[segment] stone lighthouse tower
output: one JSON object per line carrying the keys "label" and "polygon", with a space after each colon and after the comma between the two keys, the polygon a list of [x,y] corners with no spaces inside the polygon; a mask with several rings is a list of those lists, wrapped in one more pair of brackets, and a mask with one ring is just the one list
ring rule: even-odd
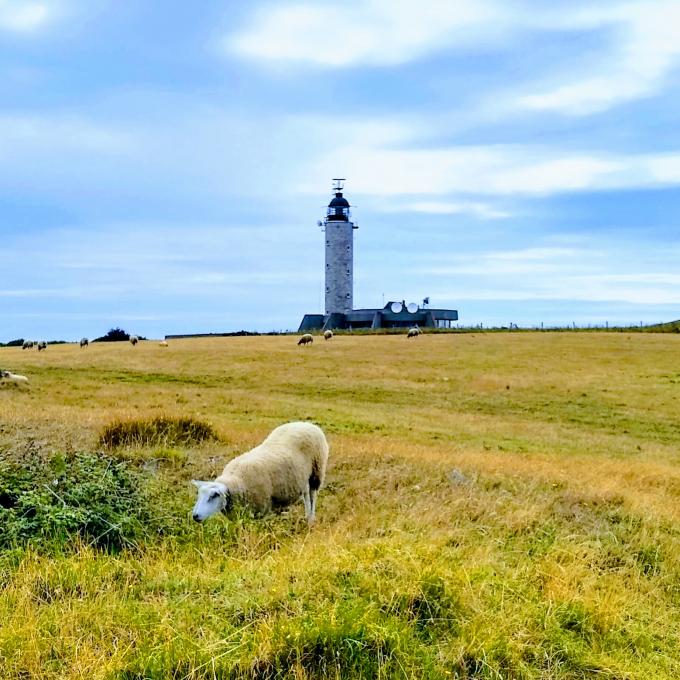
{"label": "stone lighthouse tower", "polygon": [[336,178],[333,182],[334,196],[327,207],[327,215],[324,221],[325,235],[325,315],[337,313],[345,314],[353,310],[353,230],[359,228],[350,219],[350,204],[343,196],[342,192],[345,180]]}

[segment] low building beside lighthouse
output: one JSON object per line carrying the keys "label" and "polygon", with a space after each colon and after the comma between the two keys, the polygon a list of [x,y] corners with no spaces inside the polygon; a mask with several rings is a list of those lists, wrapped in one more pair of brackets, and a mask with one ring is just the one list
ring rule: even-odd
{"label": "low building beside lighthouse", "polygon": [[404,301],[390,301],[381,309],[353,309],[353,246],[354,232],[358,227],[351,219],[350,204],[343,195],[344,179],[333,179],[333,197],[328,205],[326,217],[318,224],[323,227],[325,238],[325,310],[323,314],[305,314],[299,327],[299,331],[338,329],[409,327],[415,325],[422,327],[450,327],[452,322],[459,318],[456,310],[430,308],[427,304],[429,300],[425,299],[422,306]]}

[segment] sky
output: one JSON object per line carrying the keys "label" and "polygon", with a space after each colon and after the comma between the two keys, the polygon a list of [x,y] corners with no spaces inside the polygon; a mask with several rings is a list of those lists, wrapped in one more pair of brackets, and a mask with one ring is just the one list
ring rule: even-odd
{"label": "sky", "polygon": [[431,306],[458,309],[461,325],[651,324],[680,316],[680,0],[581,1],[420,0],[273,1],[0,0],[0,342],[20,337],[70,340],[101,335],[114,326],[152,338],[177,333],[296,329],[304,313],[323,312],[324,237],[317,225],[331,196],[331,179],[342,176],[355,221],[355,308],[378,307],[388,300],[431,301]]}

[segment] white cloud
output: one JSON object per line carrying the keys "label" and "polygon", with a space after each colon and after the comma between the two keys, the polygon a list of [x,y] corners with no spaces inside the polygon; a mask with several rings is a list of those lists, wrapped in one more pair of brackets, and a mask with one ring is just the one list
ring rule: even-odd
{"label": "white cloud", "polygon": [[44,114],[0,114],[0,159],[4,155],[10,157],[36,150],[42,152],[48,150],[77,150],[90,153],[119,154],[133,149],[135,145],[131,133],[116,127],[94,122],[83,116],[57,113]]}
{"label": "white cloud", "polygon": [[544,274],[555,274],[559,272],[573,272],[581,267],[584,262],[590,263],[597,254],[585,249],[550,246],[542,246],[508,250],[449,256],[444,260],[441,255],[436,255],[433,263],[415,269],[416,272],[440,277],[470,275],[485,278],[511,275]]}
{"label": "white cloud", "polygon": [[662,254],[653,246],[645,247],[636,242],[622,241],[616,244],[599,240],[584,239],[577,246],[565,247],[549,244],[532,247],[452,255],[447,257],[440,253],[413,264],[412,272],[430,277],[432,296],[438,299],[470,300],[575,300],[587,302],[616,302],[639,305],[680,305],[680,276],[672,270],[672,263],[677,259],[677,252],[673,248]]}
{"label": "white cloud", "polygon": [[502,219],[510,216],[509,212],[485,203],[475,202],[428,201],[418,201],[390,208],[389,211],[398,212],[408,211],[427,214],[436,214],[440,215],[451,214],[468,214],[483,219]]}
{"label": "white cloud", "polygon": [[19,33],[29,33],[38,29],[44,25],[50,17],[50,10],[47,2],[32,2],[28,0],[0,0],[0,30]]}
{"label": "white cloud", "polygon": [[[576,62],[578,70],[554,71],[539,83],[524,88],[524,94],[508,96],[508,107],[522,110],[553,111],[571,115],[585,115],[605,110],[620,103],[652,95],[660,88],[680,57],[680,4],[675,0],[654,0],[602,3],[575,2],[552,6],[543,2],[527,0],[513,6],[493,0],[478,0],[474,3],[461,0],[427,0],[418,4],[407,0],[365,0],[333,6],[308,2],[271,5],[254,13],[249,26],[225,40],[226,48],[242,56],[266,61],[275,66],[283,62],[304,63],[327,68],[343,68],[357,66],[394,66],[445,50],[472,48],[488,52],[534,33],[598,31],[601,48],[598,56],[589,59],[590,63]],[[499,110],[498,94],[493,97],[494,109]]]}
{"label": "white cloud", "polygon": [[345,67],[359,64],[392,65],[412,60],[435,49],[453,45],[470,46],[475,44],[480,33],[487,35],[502,30],[510,20],[510,13],[499,3],[488,0],[477,0],[473,3],[462,0],[430,0],[416,4],[409,0],[367,0],[334,6],[299,3],[276,6],[270,5],[256,13],[249,28],[227,40],[226,47],[245,56],[268,60],[282,60],[307,62],[327,67]]}
{"label": "white cloud", "polygon": [[520,261],[551,260],[566,258],[581,257],[587,252],[592,253],[588,251],[582,249],[558,247],[553,246],[549,247],[533,247],[521,249],[504,251],[496,251],[488,253],[484,256],[487,260]]}
{"label": "white cloud", "polygon": [[646,164],[646,169],[651,179],[659,183],[674,184],[680,183],[680,154],[660,154],[647,157]]}
{"label": "white cloud", "polygon": [[[3,244],[3,256],[8,264],[0,273],[0,298],[136,299],[141,291],[154,298],[172,299],[176,296],[240,296],[244,289],[278,289],[287,283],[312,285],[320,278],[317,269],[302,270],[294,264],[298,255],[310,246],[310,238],[287,225],[239,227],[230,224],[220,225],[144,223],[112,223],[101,225],[91,224],[88,229],[59,229],[42,232],[38,240],[35,236],[18,234]],[[23,279],[20,271],[25,261],[31,262],[33,272],[27,286],[15,285]],[[269,264],[261,266],[263,260]]]}
{"label": "white cloud", "polygon": [[613,275],[602,275],[598,278],[605,281],[618,281],[634,283],[651,283],[678,286],[680,286],[680,274],[669,272],[657,272],[655,273],[621,274]]}
{"label": "white cloud", "polygon": [[74,299],[99,298],[103,296],[115,296],[132,292],[132,287],[127,285],[89,285],[85,286],[80,285],[68,286],[57,286],[46,288],[26,288],[0,289],[0,298],[49,298]]}
{"label": "white cloud", "polygon": [[[317,196],[326,191],[330,178],[340,175],[349,178],[352,195],[370,196],[377,211],[397,210],[431,214],[467,214],[484,221],[510,217],[510,198],[553,195],[562,192],[607,190],[680,185],[680,153],[630,154],[596,153],[556,147],[512,144],[436,146],[429,119],[291,116],[265,121],[245,121],[242,116],[198,108],[151,124],[94,112],[0,115],[0,160],[7,160],[0,182],[5,191],[35,183],[43,195],[57,192],[61,200],[78,186],[78,196],[108,197],[145,191],[147,196],[165,194],[168,185],[181,186],[184,194],[203,200],[213,195],[258,195],[271,200],[271,184],[278,186],[282,195],[292,197],[299,193]],[[261,128],[267,124],[267,144],[262,144]]]}
{"label": "white cloud", "polygon": [[[331,177],[342,167],[344,176],[352,178],[352,191],[380,196],[489,195],[512,195],[535,196],[571,191],[587,191],[680,184],[680,154],[611,154],[577,153],[561,149],[518,145],[462,146],[420,149],[365,144],[357,145],[348,140],[341,150],[314,161],[306,173],[308,177]],[[447,212],[446,203],[426,201],[412,205],[424,212]],[[464,204],[453,202],[448,212],[462,211]],[[317,190],[306,182],[299,187],[304,191]],[[483,209],[476,209],[480,217]]]}
{"label": "white cloud", "polygon": [[[654,288],[624,287],[616,285],[604,285],[587,278],[578,280],[561,278],[552,285],[540,285],[522,290],[517,287],[502,286],[462,291],[458,289],[433,289],[432,296],[438,299],[471,300],[517,301],[564,300],[590,302],[622,303],[640,305],[680,305],[680,290],[670,290],[663,288]],[[572,312],[576,318],[580,317],[580,311],[576,309]]]}
{"label": "white cloud", "polygon": [[566,82],[549,86],[541,91],[519,97],[516,103],[519,108],[554,111],[574,115],[585,115],[605,110],[616,104],[652,95],[663,85],[663,80],[676,65],[680,56],[680,4],[675,0],[657,0],[644,2],[623,3],[575,12],[571,18],[564,17],[565,28],[608,28],[613,34],[604,47],[599,62],[592,65],[586,76],[563,76]]}

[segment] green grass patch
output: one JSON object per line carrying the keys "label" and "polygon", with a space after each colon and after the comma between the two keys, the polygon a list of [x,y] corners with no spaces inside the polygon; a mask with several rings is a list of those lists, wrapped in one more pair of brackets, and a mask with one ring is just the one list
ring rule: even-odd
{"label": "green grass patch", "polygon": [[127,546],[133,546],[146,531],[151,517],[150,502],[142,477],[125,463],[105,455],[85,452],[45,456],[35,453],[26,455],[20,460],[0,459],[0,550],[28,546],[39,550],[82,542],[107,551],[118,551]]}

